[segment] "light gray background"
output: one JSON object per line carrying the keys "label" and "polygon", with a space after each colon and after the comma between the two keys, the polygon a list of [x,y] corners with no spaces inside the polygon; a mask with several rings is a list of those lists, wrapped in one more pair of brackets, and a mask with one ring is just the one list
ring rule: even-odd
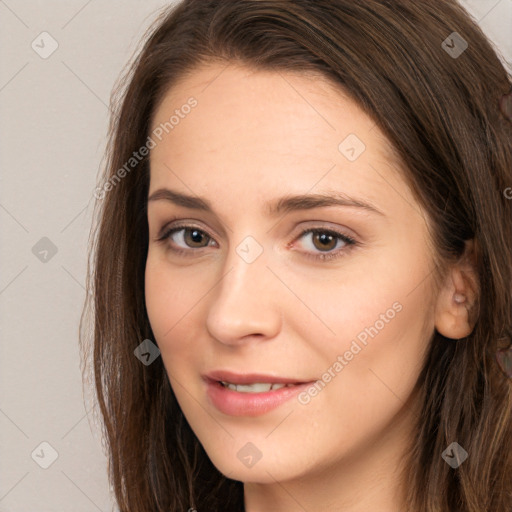
{"label": "light gray background", "polygon": [[[92,215],[93,193],[106,140],[109,98],[113,84],[158,10],[170,2],[162,0],[104,0],[48,1],[0,0],[0,128],[0,228],[1,238],[0,306],[1,324],[0,367],[0,512],[109,511],[114,509],[106,476],[106,464],[99,433],[82,393],[77,339],[79,318],[85,295],[86,249]],[[464,0],[465,4],[500,50],[512,72],[512,0]],[[45,236],[58,248],[55,255],[48,254],[46,263],[37,258],[32,249]],[[49,36],[39,36],[46,30],[58,44],[57,51],[44,59],[31,47],[33,40],[42,53],[51,49]],[[51,461],[52,450],[41,442],[48,442],[59,456],[47,470],[38,465]]]}

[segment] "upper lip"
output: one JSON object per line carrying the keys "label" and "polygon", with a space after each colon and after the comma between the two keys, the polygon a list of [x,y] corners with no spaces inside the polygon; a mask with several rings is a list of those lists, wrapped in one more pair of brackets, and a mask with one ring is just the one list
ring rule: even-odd
{"label": "upper lip", "polygon": [[295,384],[300,384],[313,381],[300,380],[295,378],[279,377],[274,375],[255,373],[247,373],[241,374],[226,370],[215,370],[204,375],[204,378],[219,382],[226,382],[234,384],[272,383]]}

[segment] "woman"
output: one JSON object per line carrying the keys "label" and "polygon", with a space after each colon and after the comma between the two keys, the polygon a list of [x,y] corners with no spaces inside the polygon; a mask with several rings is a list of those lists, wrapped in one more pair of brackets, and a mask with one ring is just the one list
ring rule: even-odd
{"label": "woman", "polygon": [[122,511],[321,511],[509,512],[512,507],[512,419],[511,413],[512,231],[512,124],[509,113],[511,80],[486,37],[456,1],[307,0],[186,0],[161,14],[116,92],[107,165],[96,192],[99,207],[89,279],[94,315],[94,333],[89,344],[83,333],[84,361],[89,347],[117,503]]}

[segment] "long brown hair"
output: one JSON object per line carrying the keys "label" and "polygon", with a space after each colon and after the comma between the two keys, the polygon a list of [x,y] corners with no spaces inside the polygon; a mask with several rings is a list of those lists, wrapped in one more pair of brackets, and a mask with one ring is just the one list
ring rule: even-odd
{"label": "long brown hair", "polygon": [[[89,293],[80,326],[84,378],[93,377],[108,451],[110,479],[121,511],[243,511],[243,483],[227,479],[213,465],[180,410],[160,357],[147,367],[134,356],[134,350],[144,339],[154,340],[145,307],[144,274],[148,243],[147,202],[149,167],[147,156],[126,166],[135,151],[147,144],[152,116],[168,89],[203,62],[241,62],[255,69],[309,72],[332,80],[374,120],[390,140],[403,165],[405,177],[430,220],[439,276],[463,254],[465,240],[474,240],[480,292],[478,317],[472,334],[454,343],[434,331],[425,365],[419,377],[421,411],[405,471],[408,484],[408,510],[422,512],[510,512],[512,508],[512,384],[496,365],[495,352],[512,344],[512,202],[504,192],[512,185],[512,123],[500,110],[500,99],[511,90],[511,80],[495,49],[464,9],[452,0],[185,0],[162,11],[112,94],[110,134],[104,169],[96,194],[96,227],[91,232],[87,285]],[[440,455],[455,440],[469,453],[467,461],[453,470]],[[85,329],[85,317],[91,313],[93,329]]]}

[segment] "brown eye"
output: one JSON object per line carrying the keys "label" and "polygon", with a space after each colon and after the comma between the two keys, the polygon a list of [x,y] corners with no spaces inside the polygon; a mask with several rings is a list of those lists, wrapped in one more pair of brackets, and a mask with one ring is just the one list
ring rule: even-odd
{"label": "brown eye", "polygon": [[[303,238],[307,239],[306,235],[309,235],[309,249],[303,252],[306,257],[318,260],[327,260],[339,257],[346,253],[353,246],[357,246],[358,242],[349,236],[337,231],[319,228],[312,228],[304,231],[300,234],[299,239]],[[186,256],[199,255],[192,249],[201,249],[215,244],[214,240],[209,234],[202,230],[193,226],[177,226],[166,231],[156,240],[163,242],[167,240],[171,241],[169,249],[174,252]]]}
{"label": "brown eye", "polygon": [[158,238],[158,241],[170,240],[177,248],[172,249],[178,252],[183,250],[207,247],[212,239],[208,234],[201,230],[192,226],[179,226],[167,230],[163,235]]}
{"label": "brown eye", "polygon": [[[190,247],[202,247],[207,246],[209,238],[204,232],[195,228],[183,228],[178,231],[183,231],[185,234],[183,238],[186,244]],[[206,240],[206,245],[201,244]]]}
{"label": "brown eye", "polygon": [[311,242],[305,244],[307,249],[304,253],[306,257],[313,259],[324,261],[339,257],[347,253],[348,250],[357,245],[356,240],[349,236],[339,232],[331,230],[318,228],[304,230],[298,238],[303,238]]}
{"label": "brown eye", "polygon": [[328,232],[317,231],[312,233],[313,234],[312,238],[313,244],[316,248],[322,251],[326,250],[327,251],[334,249],[336,247],[339,237]]}

